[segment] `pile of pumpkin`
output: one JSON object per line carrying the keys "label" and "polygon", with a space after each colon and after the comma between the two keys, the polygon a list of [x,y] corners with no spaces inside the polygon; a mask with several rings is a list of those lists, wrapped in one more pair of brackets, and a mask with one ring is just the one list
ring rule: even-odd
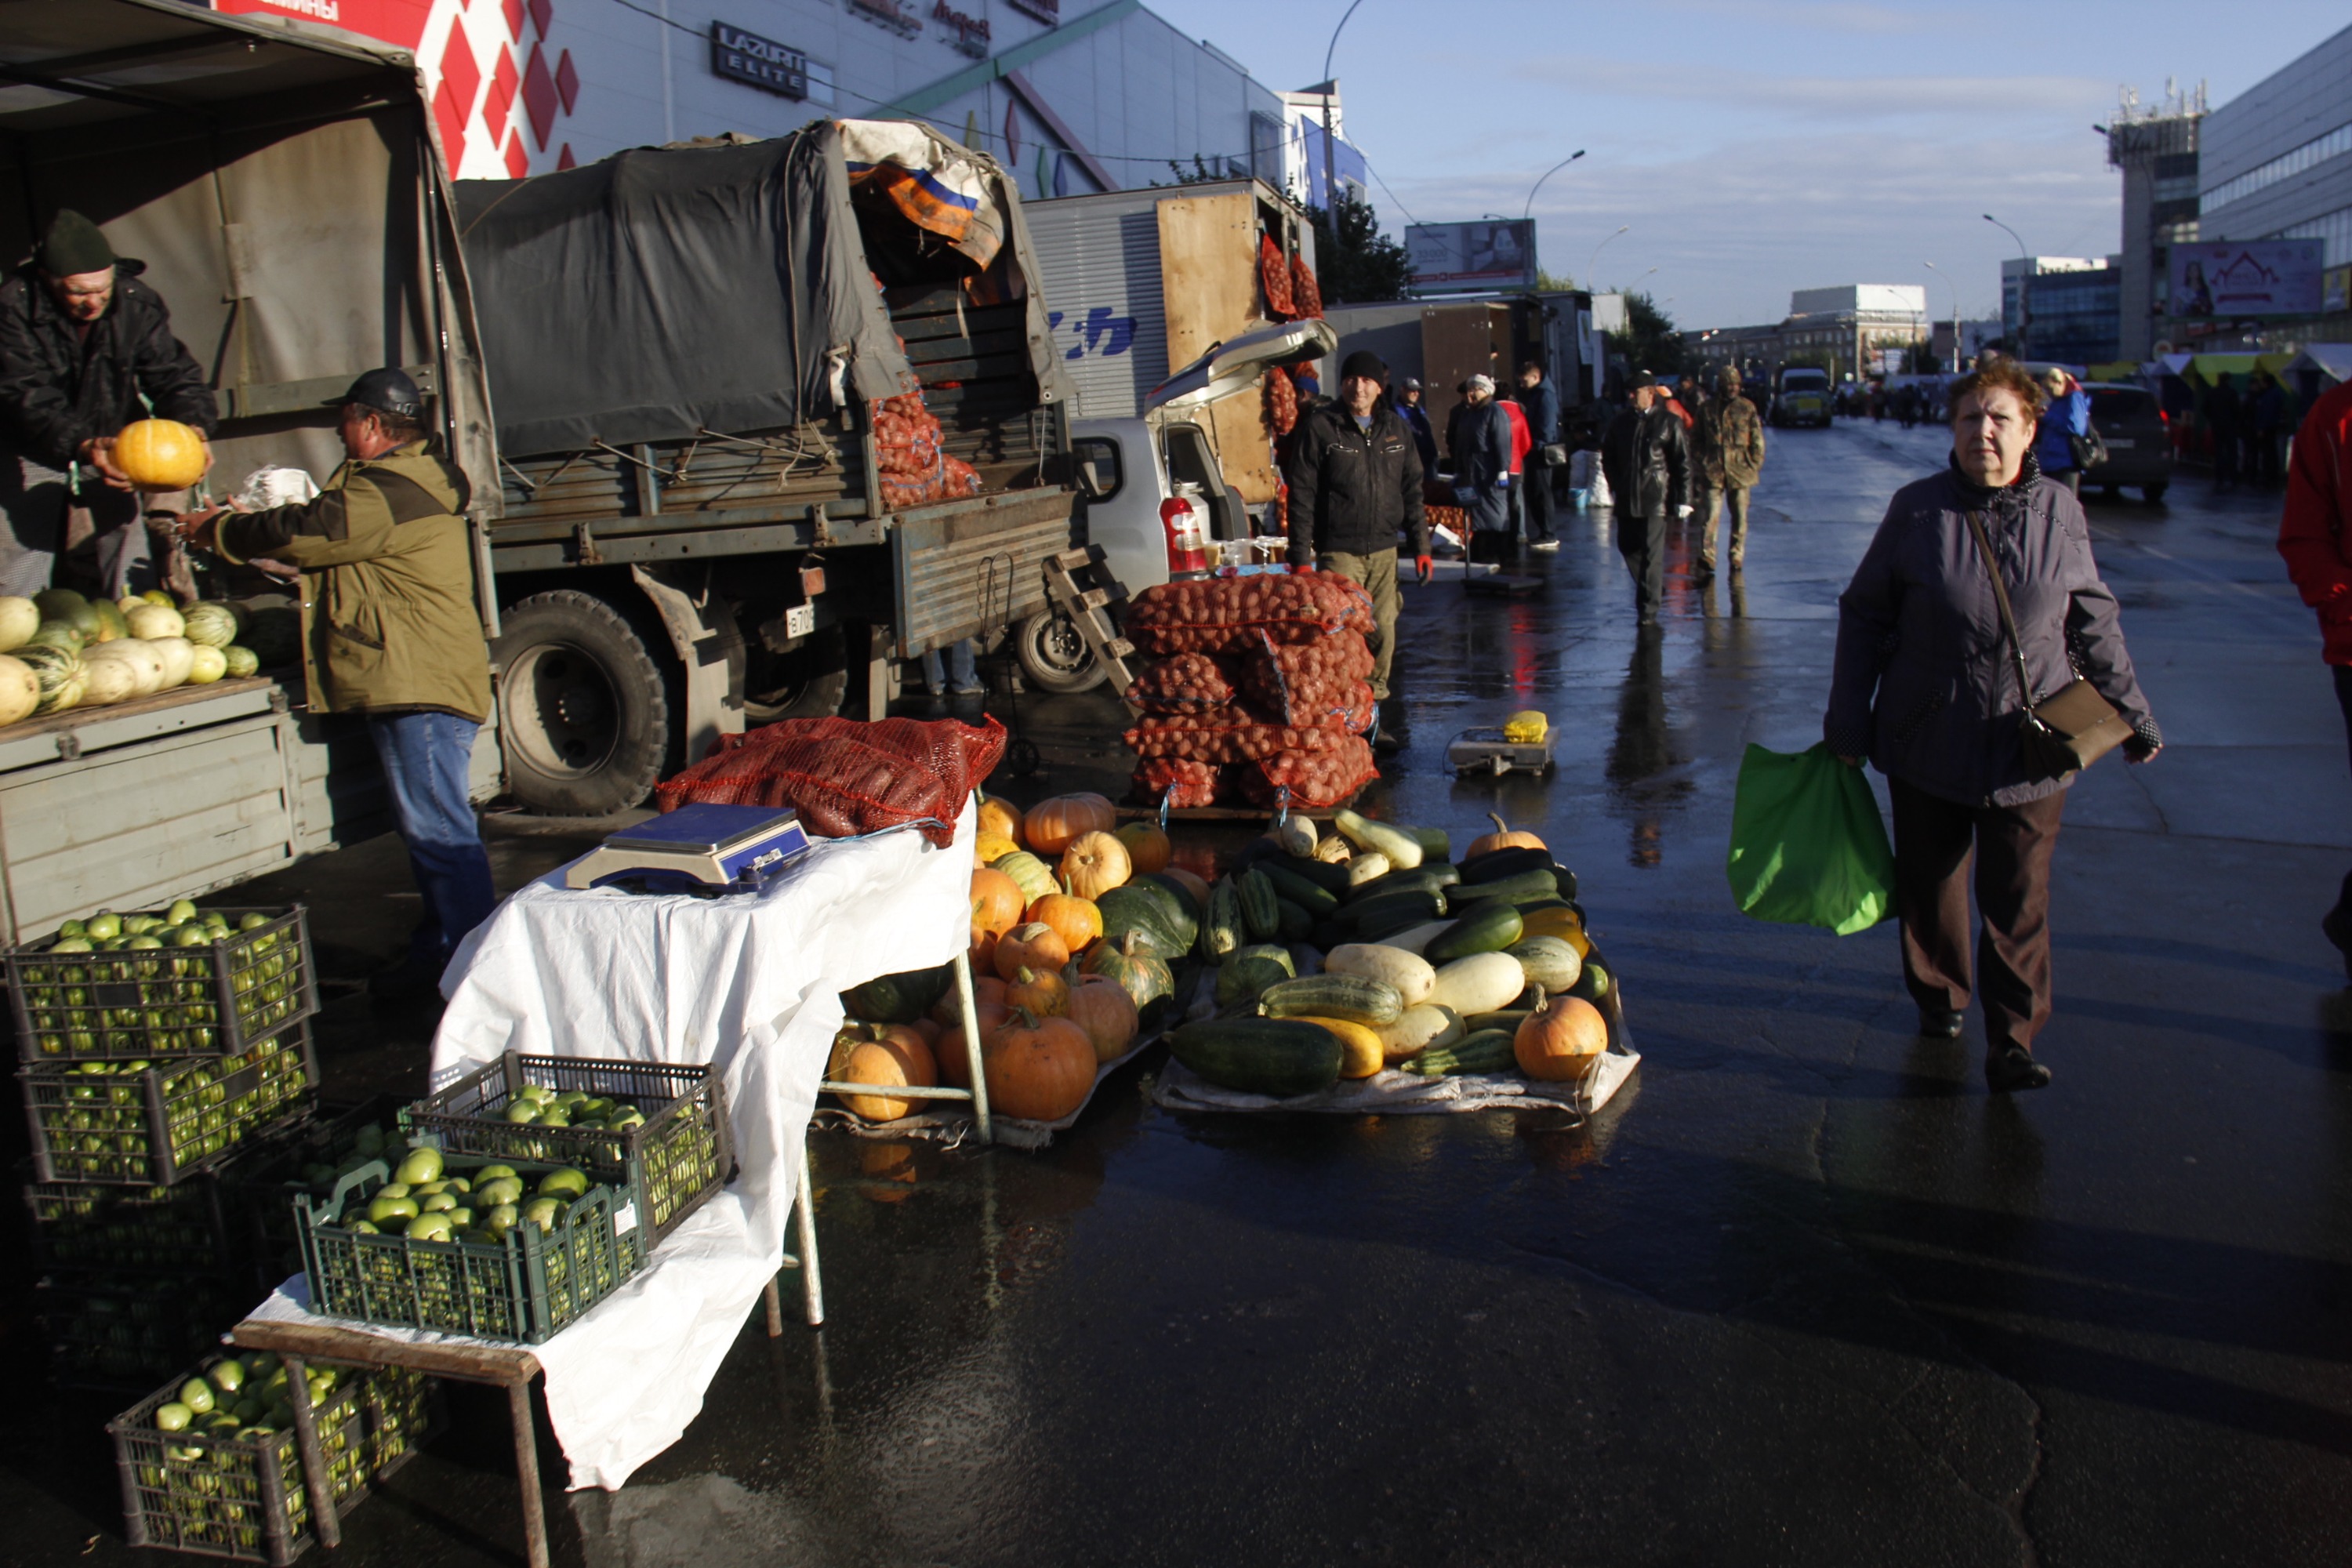
{"label": "pile of pumpkin", "polygon": [[[1177,989],[1172,963],[1185,955],[1210,889],[1202,879],[1171,866],[1171,841],[1157,825],[1139,822],[1114,831],[1114,809],[1103,795],[1082,794],[1048,798],[1025,813],[995,798],[982,803],[971,888],[971,957],[984,1083],[993,1114],[1051,1122],[1073,1114],[1086,1100],[1102,1067],[1130,1052],[1142,1029],[1158,1026]],[[827,1079],[880,1088],[971,1084],[967,1044],[950,969],[884,977],[843,995],[850,1021],[837,1036]],[[918,1099],[878,1093],[843,1094],[843,1103],[869,1121],[898,1121],[920,1107]]]}
{"label": "pile of pumpkin", "polygon": [[1495,821],[1496,831],[1473,842],[1457,866],[1445,831],[1380,824],[1342,809],[1327,837],[1306,816],[1287,816],[1213,888],[1198,939],[1201,955],[1216,964],[1216,1016],[1173,1030],[1170,1052],[1200,1078],[1229,1089],[1286,1100],[1391,1070],[1429,1077],[1515,1072],[1541,1083],[1581,1083],[1606,1052],[1618,1000],[1611,972],[1590,942],[1573,871],[1557,864],[1538,836]]}

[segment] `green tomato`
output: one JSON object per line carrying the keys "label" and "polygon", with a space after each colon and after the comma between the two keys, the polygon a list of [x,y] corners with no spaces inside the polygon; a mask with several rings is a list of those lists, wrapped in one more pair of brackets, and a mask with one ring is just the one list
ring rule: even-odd
{"label": "green tomato", "polygon": [[187,1379],[181,1387],[179,1402],[197,1415],[208,1415],[214,1410],[215,1404],[215,1391],[210,1384],[201,1377]]}
{"label": "green tomato", "polygon": [[189,900],[182,899],[176,900],[170,906],[165,917],[168,921],[176,925],[196,919],[198,912],[196,907]]}
{"label": "green tomato", "polygon": [[154,1415],[155,1424],[159,1429],[167,1432],[182,1431],[190,1426],[194,1416],[194,1412],[185,1404],[173,1400],[159,1406]]}

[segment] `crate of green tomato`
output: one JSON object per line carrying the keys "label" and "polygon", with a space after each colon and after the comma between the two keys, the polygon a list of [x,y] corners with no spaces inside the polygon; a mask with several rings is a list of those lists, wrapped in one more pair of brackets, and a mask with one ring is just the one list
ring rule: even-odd
{"label": "crate of green tomato", "polygon": [[450,1155],[428,1146],[414,1148],[394,1168],[376,1160],[341,1178],[324,1202],[298,1194],[293,1206],[313,1309],[330,1316],[523,1343],[541,1342],[577,1319],[642,1268],[649,1240],[627,1193],[592,1183],[585,1171],[548,1163]]}
{"label": "crate of green tomato", "polygon": [[400,1113],[408,1136],[454,1152],[570,1163],[631,1191],[656,1242],[721,1186],[731,1172],[733,1156],[723,1085],[716,1067],[525,1055],[509,1052]]}
{"label": "crate of green tomato", "polygon": [[379,1094],[356,1103],[326,1107],[250,1144],[215,1175],[223,1213],[236,1237],[241,1258],[251,1265],[257,1283],[265,1292],[304,1268],[292,1211],[292,1197],[302,1192],[322,1200],[331,1195],[336,1181],[373,1160],[398,1161],[407,1151],[396,1130],[400,1098]]}
{"label": "crate of green tomato", "polygon": [[37,1180],[164,1187],[226,1162],[242,1143],[303,1113],[319,1078],[308,1026],[298,1023],[228,1058],[189,1058],[165,1063],[94,1060],[71,1067],[27,1067],[18,1072],[30,1129]]}
{"label": "crate of green tomato", "polygon": [[129,1544],[276,1565],[290,1563],[313,1542],[313,1522],[293,1425],[293,1399],[310,1404],[339,1516],[358,1504],[372,1483],[391,1474],[433,1436],[442,1423],[437,1384],[404,1368],[360,1371],[310,1365],[298,1390],[277,1356],[257,1352],[217,1359],[162,1388],[108,1424],[115,1446]]}
{"label": "crate of green tomato", "polygon": [[29,1064],[241,1054],[253,1041],[317,1011],[316,992],[304,910],[202,910],[184,899],[162,912],[120,914],[108,910],[62,923],[56,933],[4,954],[21,1059]]}

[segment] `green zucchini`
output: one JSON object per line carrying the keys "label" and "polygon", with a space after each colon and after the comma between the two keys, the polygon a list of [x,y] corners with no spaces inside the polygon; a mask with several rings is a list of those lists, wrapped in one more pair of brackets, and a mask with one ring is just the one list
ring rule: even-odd
{"label": "green zucchini", "polygon": [[1519,941],[1524,931],[1519,910],[1502,901],[1481,901],[1424,946],[1423,956],[1433,966],[1481,953],[1502,952]]}
{"label": "green zucchini", "polygon": [[1405,890],[1346,904],[1332,918],[1342,930],[1360,928],[1400,912],[1411,912],[1415,923],[1447,913],[1446,895],[1439,889]]}
{"label": "green zucchini", "polygon": [[1565,867],[1555,866],[1554,873],[1559,895],[1572,901],[1578,898],[1578,880],[1576,872]]}
{"label": "green zucchini", "polygon": [[1303,942],[1312,933],[1316,923],[1313,916],[1305,910],[1286,898],[1277,898],[1277,939],[1286,943]]}
{"label": "green zucchini", "polygon": [[1423,866],[1451,859],[1450,833],[1443,827],[1424,827],[1404,826],[1400,829],[1419,843],[1423,852]]}
{"label": "green zucchini", "polygon": [[1211,1020],[1181,1026],[1168,1036],[1171,1056],[1207,1081],[1231,1090],[1286,1098],[1317,1092],[1336,1084],[1344,1056],[1339,1038],[1318,1026],[1293,1019],[1234,1018]]}
{"label": "green zucchini", "polygon": [[1591,948],[1583,957],[1580,973],[1575,984],[1569,988],[1568,994],[1580,997],[1609,1013],[1614,1004],[1609,999],[1614,988],[1614,977],[1599,951]]}
{"label": "green zucchini", "polygon": [[1515,1064],[1514,1035],[1497,1028],[1473,1032],[1449,1047],[1434,1047],[1399,1065],[1401,1069],[1425,1077],[1498,1072]]}
{"label": "green zucchini", "polygon": [[1549,866],[1483,882],[1465,883],[1452,895],[1452,902],[1465,908],[1473,903],[1498,900],[1516,903],[1519,900],[1552,900],[1559,897],[1554,874]]}
{"label": "green zucchini", "polygon": [[1404,1013],[1402,996],[1388,984],[1356,976],[1319,974],[1282,981],[1268,987],[1259,997],[1261,1011],[1268,1017],[1318,1016],[1340,1019],[1374,1027],[1395,1023]]}
{"label": "green zucchini", "polygon": [[1277,869],[1290,876],[1308,881],[1335,895],[1343,895],[1350,883],[1347,865],[1277,855],[1261,857],[1255,862],[1270,871]]}
{"label": "green zucchini", "polygon": [[1451,865],[1439,868],[1425,867],[1411,869],[1391,871],[1349,889],[1345,901],[1349,904],[1398,892],[1443,890],[1459,882],[1459,873]]}
{"label": "green zucchini", "polygon": [[1279,932],[1277,896],[1273,884],[1261,869],[1253,867],[1237,874],[1233,879],[1236,890],[1242,921],[1252,942],[1268,941]]}
{"label": "green zucchini", "polygon": [[1288,900],[1313,916],[1319,917],[1328,915],[1339,907],[1339,897],[1318,882],[1299,875],[1289,867],[1269,858],[1256,867],[1272,884],[1277,896]]}
{"label": "green zucchini", "polygon": [[1465,1027],[1472,1031],[1499,1029],[1515,1032],[1517,1026],[1532,1014],[1534,1009],[1516,1006],[1475,1015],[1465,1019]]}
{"label": "green zucchini", "polygon": [[1218,967],[1215,983],[1215,999],[1222,1009],[1255,1003],[1267,988],[1296,974],[1291,955],[1280,946],[1255,945],[1240,948]]}
{"label": "green zucchini", "polygon": [[1460,868],[1463,881],[1466,884],[1483,883],[1531,871],[1549,870],[1553,864],[1549,851],[1528,847],[1513,847],[1486,852],[1465,859]]}
{"label": "green zucchini", "polygon": [[1213,889],[1200,930],[1200,953],[1204,960],[1213,963],[1221,962],[1244,943],[1244,928],[1239,903],[1239,894],[1230,878],[1220,879]]}
{"label": "green zucchini", "polygon": [[1358,923],[1352,933],[1352,940],[1361,942],[1381,943],[1430,923],[1425,915],[1404,907],[1391,910],[1381,911]]}
{"label": "green zucchini", "polygon": [[1317,921],[1307,941],[1315,947],[1326,952],[1354,940],[1352,934],[1329,919]]}

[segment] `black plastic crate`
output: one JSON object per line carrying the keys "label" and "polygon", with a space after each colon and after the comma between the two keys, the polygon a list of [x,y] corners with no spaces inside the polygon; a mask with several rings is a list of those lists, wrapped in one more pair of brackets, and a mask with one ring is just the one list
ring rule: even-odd
{"label": "black plastic crate", "polygon": [[254,1305],[252,1292],[243,1279],[221,1274],[198,1274],[170,1280],[160,1277],[60,1273],[42,1279],[34,1289],[34,1310],[47,1346],[52,1379],[63,1386],[126,1391],[146,1386],[206,1351]]}
{"label": "black plastic crate", "polygon": [[[593,1176],[625,1184],[650,1232],[648,1246],[657,1242],[722,1185],[733,1170],[733,1151],[723,1084],[716,1067],[509,1053],[400,1112],[413,1141],[495,1159],[550,1161],[576,1166]],[[634,1103],[646,1117],[643,1125],[622,1132],[508,1121],[509,1109],[528,1084]]]}
{"label": "black plastic crate", "polygon": [[241,1054],[249,1044],[317,1012],[315,976],[303,906],[284,909],[220,910],[234,923],[252,914],[266,917],[263,923],[197,947],[55,953],[55,934],[3,954],[22,1061],[32,1065]]}
{"label": "black plastic crate", "polygon": [[223,1164],[245,1142],[302,1115],[312,1100],[319,1075],[308,1022],[297,1022],[230,1058],[184,1058],[164,1064],[87,1062],[78,1067],[32,1067],[19,1069],[37,1181],[170,1187],[193,1173]]}
{"label": "black plastic crate", "polygon": [[[333,1195],[322,1203],[298,1194],[292,1203],[314,1310],[330,1316],[523,1343],[540,1343],[578,1318],[642,1268],[651,1239],[630,1208],[626,1194],[604,1185],[592,1185],[545,1234],[530,1222],[517,1224],[497,1241],[435,1241],[358,1231],[338,1221],[349,1210],[363,1208],[389,1182],[391,1168],[375,1161],[338,1182]],[[448,1155],[446,1174],[466,1176],[492,1163],[511,1166],[532,1189],[558,1163]]]}
{"label": "black plastic crate", "polygon": [[322,1200],[331,1194],[336,1178],[361,1151],[360,1130],[373,1126],[383,1132],[382,1149],[396,1159],[400,1142],[398,1114],[404,1100],[394,1095],[378,1095],[354,1104],[320,1105],[313,1112],[247,1144],[214,1175],[221,1193],[221,1206],[241,1256],[251,1263],[258,1284],[265,1292],[304,1269],[292,1199],[304,1192]]}
{"label": "black plastic crate", "polygon": [[[155,1426],[156,1411],[177,1399],[184,1380],[170,1383],[109,1423],[116,1451],[129,1544],[283,1566],[311,1545],[312,1510],[292,1428],[246,1437],[190,1428],[166,1433]],[[362,1501],[371,1483],[391,1474],[439,1430],[444,1419],[437,1384],[404,1368],[340,1372],[341,1384],[314,1412],[331,1497],[341,1516]]]}
{"label": "black plastic crate", "polygon": [[249,1257],[247,1239],[222,1186],[211,1180],[193,1179],[171,1187],[138,1187],[90,1183],[44,1183],[34,1180],[34,1166],[28,1161],[17,1168],[30,1216],[34,1263],[39,1271],[158,1274],[171,1276],[226,1273],[238,1268]]}

